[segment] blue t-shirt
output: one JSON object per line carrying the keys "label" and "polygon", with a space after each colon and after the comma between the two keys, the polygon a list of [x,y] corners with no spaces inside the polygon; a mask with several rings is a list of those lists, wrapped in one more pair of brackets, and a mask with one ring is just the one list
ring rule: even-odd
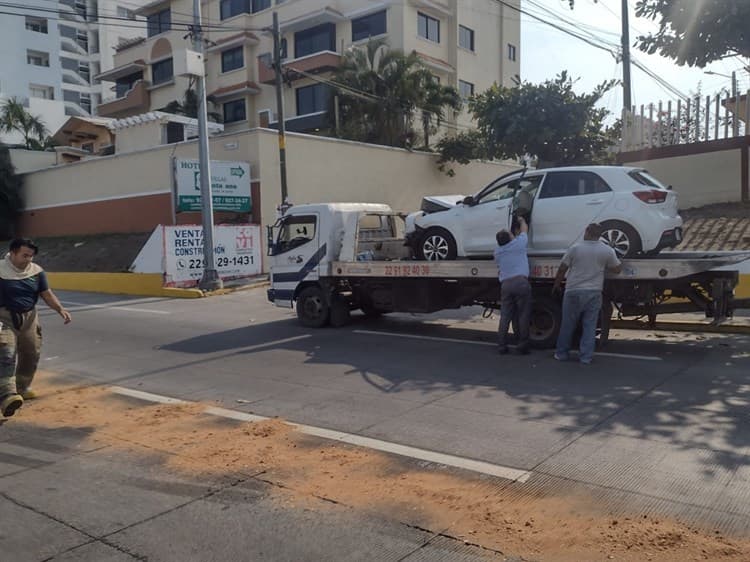
{"label": "blue t-shirt", "polygon": [[40,293],[48,290],[49,286],[45,272],[42,271],[36,275],[20,280],[16,280],[0,279],[0,306],[15,312],[25,312],[34,308],[37,304]]}
{"label": "blue t-shirt", "polygon": [[494,251],[494,258],[499,270],[499,279],[501,282],[507,279],[518,276],[529,277],[529,265],[527,253],[528,238],[526,233],[521,233],[514,239],[504,246],[498,246]]}

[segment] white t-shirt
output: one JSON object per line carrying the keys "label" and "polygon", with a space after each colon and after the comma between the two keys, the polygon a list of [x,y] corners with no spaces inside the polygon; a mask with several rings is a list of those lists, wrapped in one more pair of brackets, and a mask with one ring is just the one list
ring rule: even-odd
{"label": "white t-shirt", "polygon": [[613,248],[601,241],[584,240],[571,246],[563,257],[562,261],[569,269],[567,273],[566,290],[596,290],[601,291],[603,287],[606,268],[614,268],[621,264]]}

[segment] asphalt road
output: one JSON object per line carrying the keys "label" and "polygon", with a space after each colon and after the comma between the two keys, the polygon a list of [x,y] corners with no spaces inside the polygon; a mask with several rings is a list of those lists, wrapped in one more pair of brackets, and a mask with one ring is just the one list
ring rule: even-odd
{"label": "asphalt road", "polygon": [[[60,293],[75,321],[65,328],[50,310],[41,313],[46,337],[41,368],[89,383],[104,383],[187,400],[214,401],[228,408],[455,456],[528,473],[524,486],[542,492],[583,490],[611,509],[662,514],[736,533],[750,534],[750,338],[746,336],[614,332],[609,347],[589,366],[554,361],[548,351],[525,356],[498,356],[492,343],[496,321],[463,311],[421,317],[402,315],[369,321],[357,316],[346,328],[311,330],[299,326],[292,312],[270,306],[262,289],[199,300],[133,299],[87,294]],[[465,546],[440,546],[443,538],[388,522],[332,512],[322,517],[274,509],[251,480],[219,490],[224,503],[185,482],[183,499],[164,513],[143,493],[143,507],[134,518],[127,506],[106,513],[105,522],[57,520],[37,486],[17,474],[20,455],[0,457],[0,520],[18,522],[0,529],[0,544],[10,536],[14,560],[42,559],[24,556],[24,541],[47,535],[55,537],[48,557],[68,550],[61,560],[186,559],[165,549],[163,537],[179,531],[191,549],[200,544],[201,520],[216,521],[232,547],[221,556],[195,559],[257,559],[237,553],[265,542],[265,559],[366,559],[372,548],[384,548],[381,560],[425,556],[424,544],[437,549],[428,559],[485,556]],[[74,482],[82,464],[69,458],[64,450],[46,450],[38,462],[54,463],[57,479]],[[273,513],[268,523],[239,540],[233,533],[231,513]],[[0,440],[21,446],[22,436],[7,426],[0,428]],[[293,527],[292,539],[269,548],[268,537]],[[150,468],[136,464],[122,478],[141,478]],[[72,557],[70,549],[81,544],[92,552]],[[159,523],[138,534],[132,530],[152,519]],[[122,467],[117,453],[105,461]],[[117,536],[120,542],[100,541],[104,536]],[[232,501],[238,495],[255,501]],[[63,443],[76,436],[60,435]]]}

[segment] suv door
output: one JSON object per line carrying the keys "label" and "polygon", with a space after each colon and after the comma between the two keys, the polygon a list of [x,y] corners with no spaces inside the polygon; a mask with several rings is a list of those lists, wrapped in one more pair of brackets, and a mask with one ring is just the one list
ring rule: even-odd
{"label": "suv door", "polygon": [[535,203],[532,214],[532,244],[535,249],[549,251],[562,251],[581,238],[586,226],[591,222],[595,222],[612,200],[614,195],[608,184],[595,172],[570,170],[549,172]]}
{"label": "suv door", "polygon": [[514,194],[520,189],[528,192],[533,197],[544,174],[528,174],[523,179],[517,178],[507,180],[494,187],[487,188],[476,197],[474,205],[465,207],[460,218],[463,235],[465,254],[470,255],[492,255],[496,244],[496,234],[499,230],[510,227],[510,220]]}

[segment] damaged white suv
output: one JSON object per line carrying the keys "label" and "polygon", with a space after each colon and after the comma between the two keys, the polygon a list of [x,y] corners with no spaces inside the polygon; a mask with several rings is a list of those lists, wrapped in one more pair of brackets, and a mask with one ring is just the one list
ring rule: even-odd
{"label": "damaged white suv", "polygon": [[678,213],[676,194],[643,169],[617,166],[582,166],[520,171],[501,176],[473,196],[447,196],[425,197],[420,211],[408,215],[406,222],[406,236],[417,260],[450,260],[459,257],[491,257],[496,244],[495,237],[498,230],[510,227],[515,216],[523,215],[529,223],[529,253],[562,253],[571,245],[582,238],[585,227],[595,221],[604,227],[603,240],[609,244],[623,257],[654,253],[678,245],[682,239],[682,220]]}

